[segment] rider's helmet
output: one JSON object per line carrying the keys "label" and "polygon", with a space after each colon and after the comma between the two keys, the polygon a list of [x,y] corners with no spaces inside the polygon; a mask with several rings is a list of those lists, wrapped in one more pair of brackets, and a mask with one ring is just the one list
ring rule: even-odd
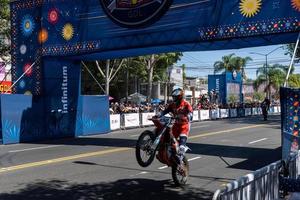
{"label": "rider's helmet", "polygon": [[180,88],[176,88],[178,89],[173,90],[171,94],[172,97],[174,102],[177,104],[179,104],[183,98],[184,94],[184,91]]}

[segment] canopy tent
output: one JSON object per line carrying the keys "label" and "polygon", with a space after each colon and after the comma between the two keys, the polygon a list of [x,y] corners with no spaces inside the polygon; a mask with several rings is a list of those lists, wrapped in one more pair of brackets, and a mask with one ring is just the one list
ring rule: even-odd
{"label": "canopy tent", "polygon": [[127,100],[126,97],[125,97],[121,99],[121,102],[125,102],[126,100],[130,102],[133,103],[140,104],[144,102],[146,102],[147,97],[146,96],[139,93],[132,93],[134,94],[130,94],[127,98]]}

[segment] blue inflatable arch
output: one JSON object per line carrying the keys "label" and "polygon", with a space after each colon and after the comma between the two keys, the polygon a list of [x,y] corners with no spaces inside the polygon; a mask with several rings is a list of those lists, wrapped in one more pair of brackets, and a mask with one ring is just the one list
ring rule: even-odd
{"label": "blue inflatable arch", "polygon": [[300,29],[300,6],[298,0],[84,0],[20,0],[11,2],[12,32],[12,74],[15,85],[13,89],[15,95],[7,96],[1,96],[1,113],[2,135],[4,143],[13,143],[50,138],[90,134],[109,132],[108,97],[92,96],[80,96],[80,61],[135,56],[162,52],[211,50],[237,48],[294,42]]}

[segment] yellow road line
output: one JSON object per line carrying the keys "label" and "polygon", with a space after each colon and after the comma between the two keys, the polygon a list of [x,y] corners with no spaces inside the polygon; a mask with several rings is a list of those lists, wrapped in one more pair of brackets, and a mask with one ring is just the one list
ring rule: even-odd
{"label": "yellow road line", "polygon": [[225,130],[214,132],[204,133],[200,135],[190,136],[189,139],[193,139],[209,136],[221,134],[223,133],[234,132],[238,131],[243,130],[254,128],[265,126],[267,125],[265,124],[261,124],[259,125],[255,125],[249,126],[238,128],[231,129]]}
{"label": "yellow road line", "polygon": [[[64,157],[53,159],[35,162],[12,166],[4,168],[0,168],[0,173],[17,170],[46,165],[77,159],[82,158],[92,157],[95,156],[104,155],[112,153],[121,152],[127,151],[133,149],[131,148],[115,148],[113,149],[105,150],[87,153]],[[248,129],[259,127],[266,126],[266,124],[262,124],[258,125],[255,125],[238,128],[230,129],[221,131],[206,133],[200,135],[190,136],[189,139],[194,139],[209,136],[238,131]]]}
{"label": "yellow road line", "polygon": [[0,168],[0,173],[6,172],[9,171],[13,171],[28,168],[46,165],[66,161],[72,160],[76,159],[89,157],[102,155],[119,152],[127,151],[133,148],[115,148],[113,149],[100,151],[87,153],[80,154],[72,156],[62,157],[60,158],[47,160],[29,163],[13,166],[4,168]]}

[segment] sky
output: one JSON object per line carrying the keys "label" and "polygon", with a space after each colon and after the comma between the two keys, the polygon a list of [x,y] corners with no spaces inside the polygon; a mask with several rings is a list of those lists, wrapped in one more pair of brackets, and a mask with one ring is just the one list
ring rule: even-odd
{"label": "sky", "polygon": [[[269,64],[276,64],[276,63],[285,65],[289,65],[291,59],[289,55],[285,55],[286,50],[280,47],[286,45],[270,45],[272,46],[267,46],[247,48],[240,49],[226,50],[211,51],[191,52],[184,52],[181,61],[177,62],[177,66],[185,64],[187,68],[186,72],[188,77],[207,77],[208,74],[213,74],[213,66],[215,62],[222,59],[222,56],[227,55],[233,53],[237,56],[244,57],[250,56],[253,60],[248,63],[246,67],[246,74],[248,78],[255,79],[256,77],[256,72],[257,68],[262,67],[265,62],[265,56],[261,55],[254,54],[252,53],[267,54],[274,50],[276,50],[267,56]],[[300,66],[298,63],[295,67],[295,73],[300,73]],[[191,67],[194,69],[189,69]]]}

